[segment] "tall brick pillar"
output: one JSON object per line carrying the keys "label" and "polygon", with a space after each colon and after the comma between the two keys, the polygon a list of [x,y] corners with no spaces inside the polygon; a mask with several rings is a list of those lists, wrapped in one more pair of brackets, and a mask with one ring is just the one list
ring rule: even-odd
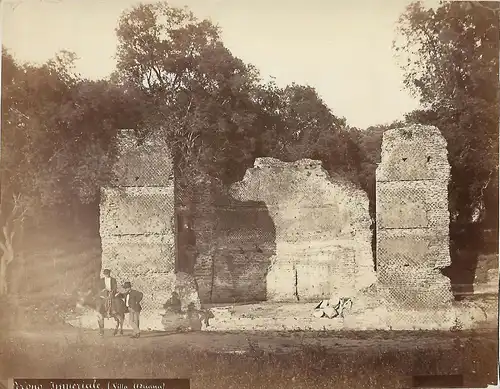
{"label": "tall brick pillar", "polygon": [[447,158],[446,142],[438,129],[432,126],[413,125],[408,127],[389,130],[383,134],[381,161],[376,172],[377,255],[377,274],[379,282],[397,305],[415,309],[429,307],[450,306],[453,299],[450,280],[441,273],[442,269],[450,265],[449,241],[448,185],[450,174],[450,168]]}
{"label": "tall brick pillar", "polygon": [[134,287],[144,293],[143,307],[145,315],[161,308],[170,295],[175,283],[175,231],[174,208],[174,178],[172,160],[169,150],[160,140],[147,140],[139,146],[132,130],[121,130],[118,144],[118,159],[113,170],[114,175],[113,186],[101,188],[100,221],[100,230],[102,249],[102,267],[111,269],[113,275],[117,277],[120,286],[124,281],[130,281]]}

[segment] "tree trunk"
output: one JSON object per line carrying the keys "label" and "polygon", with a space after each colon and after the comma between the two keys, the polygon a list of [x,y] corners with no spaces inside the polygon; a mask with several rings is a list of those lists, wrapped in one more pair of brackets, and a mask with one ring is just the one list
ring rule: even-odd
{"label": "tree trunk", "polygon": [[0,295],[5,296],[3,295],[7,295],[8,291],[7,286],[7,264],[6,259],[4,254],[0,259]]}
{"label": "tree trunk", "polygon": [[[0,239],[0,249],[2,253],[0,259],[0,295],[4,295],[8,293],[7,278],[7,272],[9,264],[15,259],[14,244],[14,240],[17,227],[21,226],[22,229],[25,215],[27,209],[23,203],[20,195],[13,195],[13,206],[11,211],[6,217],[2,217],[3,221],[3,225],[1,229],[3,239]],[[0,202],[1,211],[5,212],[4,202]]]}
{"label": "tree trunk", "polygon": [[5,242],[0,242],[0,246],[2,253],[0,260],[0,295],[4,295],[8,293],[7,280],[7,271],[10,264],[14,259],[14,254],[13,243],[14,233],[12,232],[9,233],[7,227],[3,225],[2,231],[4,236]]}
{"label": "tree trunk", "polygon": [[19,242],[21,245],[22,249],[20,250],[20,254],[19,259],[21,263],[22,269],[22,285],[26,285],[28,277],[27,276],[27,267],[25,253],[24,243],[25,233],[25,226],[21,225],[20,229],[20,233]]}

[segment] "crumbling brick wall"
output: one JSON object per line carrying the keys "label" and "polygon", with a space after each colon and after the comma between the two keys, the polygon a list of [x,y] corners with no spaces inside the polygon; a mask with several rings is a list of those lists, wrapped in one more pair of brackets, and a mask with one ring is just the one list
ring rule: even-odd
{"label": "crumbling brick wall", "polygon": [[226,189],[219,185],[207,185],[199,188],[206,193],[200,196],[204,201],[197,204],[196,210],[195,221],[193,226],[196,240],[196,259],[194,274],[198,285],[201,302],[223,303],[230,302],[261,301],[266,299],[266,274],[270,263],[270,259],[275,252],[275,236],[274,225],[264,204],[256,202],[242,202],[234,200],[226,193]]}
{"label": "crumbling brick wall", "polygon": [[341,178],[333,178],[321,167],[321,162],[305,159],[290,164],[273,158],[257,158],[253,168],[248,169],[243,179],[231,187],[231,195],[241,201],[261,201],[265,203],[276,228],[276,253],[271,259],[271,263],[266,278],[267,299],[276,301],[299,300],[303,301],[339,295],[351,296],[375,282],[371,245],[370,218],[368,208],[368,199],[365,192]]}
{"label": "crumbling brick wall", "polygon": [[159,139],[153,140],[149,139],[139,145],[132,130],[121,130],[118,142],[118,156],[113,171],[114,175],[113,186],[101,188],[100,221],[100,230],[102,250],[102,267],[111,269],[120,284],[129,280],[134,287],[144,293],[143,305],[145,312],[161,308],[170,295],[175,283],[175,257],[174,180],[171,156],[167,147]]}
{"label": "crumbling brick wall", "polygon": [[388,297],[401,306],[408,306],[414,308],[449,305],[453,299],[450,281],[440,270],[450,265],[449,236],[448,185],[450,168],[447,158],[446,141],[437,128],[430,126],[413,125],[408,127],[389,130],[384,133],[382,146],[381,161],[376,171],[377,259],[377,277]]}

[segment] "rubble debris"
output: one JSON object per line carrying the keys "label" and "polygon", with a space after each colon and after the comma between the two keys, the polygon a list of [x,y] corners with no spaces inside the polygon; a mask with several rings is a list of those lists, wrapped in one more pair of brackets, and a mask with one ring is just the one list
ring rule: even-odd
{"label": "rubble debris", "polygon": [[325,317],[328,318],[344,317],[344,311],[352,308],[352,299],[347,297],[343,297],[339,299],[336,298],[327,300],[322,300],[315,308],[313,314],[314,317],[319,318]]}

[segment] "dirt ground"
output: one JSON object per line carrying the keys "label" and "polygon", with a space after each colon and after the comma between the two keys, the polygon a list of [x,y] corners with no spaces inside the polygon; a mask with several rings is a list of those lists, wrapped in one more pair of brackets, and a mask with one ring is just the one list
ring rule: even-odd
{"label": "dirt ground", "polygon": [[[284,303],[271,302],[203,306],[212,310],[213,316],[208,327],[203,326],[204,331],[226,332],[231,331],[346,331],[387,330],[439,330],[444,331],[457,327],[461,329],[467,329],[488,328],[496,325],[498,298],[494,297],[475,301],[465,300],[447,308],[428,310],[411,310],[393,309],[389,306],[376,302],[372,307],[355,300],[352,307],[345,311],[343,317],[328,318],[324,317],[319,318],[312,315],[318,302]],[[75,327],[97,329],[97,324],[95,311],[77,309],[66,321]],[[141,328],[145,330],[165,330],[166,322],[162,321],[164,310],[142,311],[141,318]],[[115,324],[114,320],[109,320],[104,322],[107,329],[114,328]]]}
{"label": "dirt ground", "polygon": [[308,388],[411,388],[412,377],[416,375],[451,375],[462,376],[462,387],[483,387],[496,381],[497,332],[493,330],[450,332],[413,331],[313,332],[252,332],[214,333],[206,332],[175,334],[160,332],[146,332],[138,339],[130,339],[130,329],[122,336],[113,336],[111,330],[106,330],[105,337],[99,337],[95,330],[76,329],[68,326],[54,324],[53,328],[25,329],[2,331],[0,339],[0,378],[16,377],[49,378],[191,378],[191,388],[283,388],[287,387]]}
{"label": "dirt ground", "polygon": [[[463,337],[460,333],[430,332],[416,332],[396,331],[392,333],[379,331],[347,332],[263,332],[238,332],[216,333],[202,332],[180,333],[169,333],[157,331],[149,332],[143,332],[138,340],[130,338],[131,330],[125,328],[124,335],[113,336],[112,330],[106,330],[104,337],[99,337],[96,330],[66,328],[67,329],[36,331],[12,331],[7,334],[8,343],[29,342],[33,344],[52,345],[63,348],[78,344],[83,345],[102,347],[122,347],[140,351],[156,347],[162,344],[166,345],[170,349],[180,349],[198,352],[228,353],[239,354],[249,353],[256,348],[270,353],[292,353],[309,347],[329,350],[333,353],[356,352],[375,349],[379,351],[404,350],[411,350],[417,347],[440,347],[444,349],[454,347],[457,340]],[[492,336],[488,330],[472,332],[475,337],[486,338]]]}
{"label": "dirt ground", "polygon": [[[483,387],[497,382],[498,338],[497,328],[449,331],[381,331],[328,330],[310,331],[299,330],[279,331],[205,331],[193,333],[170,333],[146,330],[138,340],[129,337],[131,331],[126,324],[124,335],[114,337],[108,328],[102,338],[95,330],[71,327],[58,313],[65,311],[62,305],[56,308],[53,301],[44,299],[44,304],[34,305],[17,300],[5,303],[0,308],[0,379],[11,378],[190,378],[192,388],[353,388],[409,388],[413,386],[413,376],[450,376],[461,381],[451,387]],[[249,306],[234,308],[236,314],[241,310],[248,316]],[[267,312],[262,306],[252,314]]]}
{"label": "dirt ground", "polygon": [[91,252],[83,248],[93,246],[79,236],[74,243],[74,248],[55,251],[37,249],[37,256],[26,260],[33,266],[23,277],[24,297],[0,303],[0,380],[11,377],[26,378],[190,378],[192,389],[261,388],[271,389],[300,388],[370,388],[406,389],[413,386],[413,376],[454,376],[461,379],[459,387],[483,387],[497,382],[498,340],[498,328],[469,331],[310,331],[299,330],[267,332],[263,331],[209,332],[170,334],[163,332],[144,332],[140,339],[131,339],[128,326],[124,336],[113,337],[109,329],[101,339],[95,330],[74,328],[64,323],[64,318],[59,314],[75,307],[74,293],[98,272],[100,255],[97,249]]}

